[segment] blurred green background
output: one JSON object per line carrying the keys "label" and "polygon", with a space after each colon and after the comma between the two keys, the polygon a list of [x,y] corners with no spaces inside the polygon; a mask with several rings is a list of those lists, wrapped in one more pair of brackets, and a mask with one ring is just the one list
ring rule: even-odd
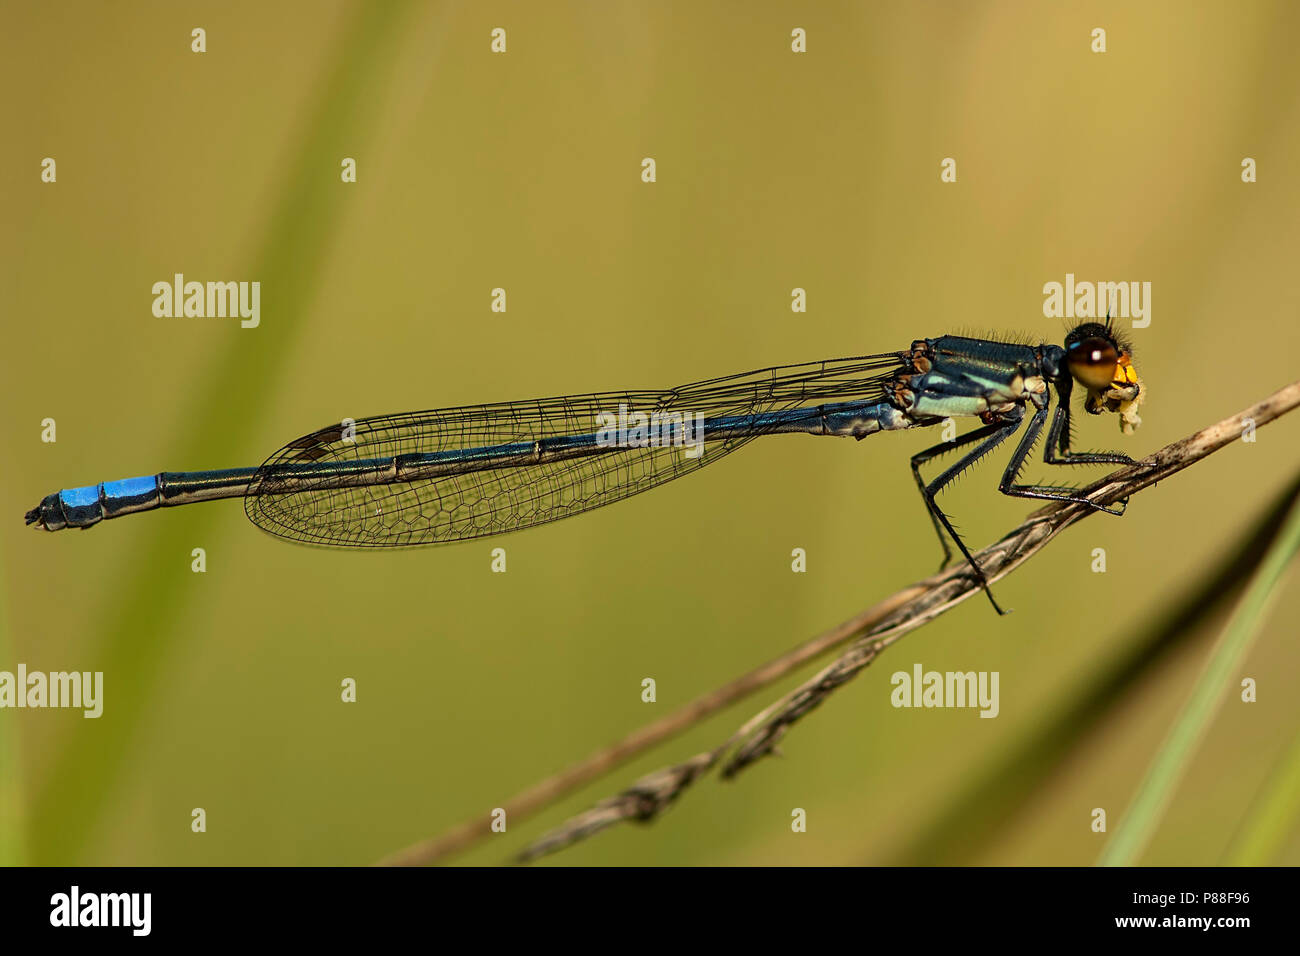
{"label": "blurred green background", "polygon": [[[1262,398],[1300,373],[1296,254],[1300,212],[1300,8],[1291,3],[574,3],[8,3],[0,50],[5,103],[0,171],[0,309],[4,313],[0,669],[105,671],[105,716],[53,710],[0,711],[0,853],[9,864],[362,864],[498,805],[512,793],[933,571],[940,555],[905,463],[933,434],[883,435],[860,444],[792,436],[756,443],[715,468],[613,508],[500,540],[382,555],[289,546],[254,529],[234,501],[158,512],[75,534],[39,536],[18,520],[49,491],[132,475],[256,464],[291,438],[345,417],[577,391],[664,386],[768,365],[903,348],[914,338],[973,328],[1060,342],[1063,321],[1042,318],[1043,283],[1078,278],[1152,282],[1152,325],[1132,334],[1149,396],[1139,434],[1123,440],[1112,418],[1082,422],[1078,445],[1146,453]],[[1133,663],[1162,620],[1196,593],[1297,474],[1298,414],[1137,497],[1125,519],[1090,518],[998,586],[1007,619],[975,598],[904,641],[788,736],[784,755],[727,784],[706,778],[655,826],[618,828],[551,860],[556,864],[1093,863],[1102,846],[1088,813],[1104,806],[1114,827],[1222,625],[1230,601],[1197,614],[1144,663]],[[1230,694],[1142,862],[1195,865],[1228,861],[1296,745],[1299,588],[1293,572],[1243,670],[1261,688],[1255,705]],[[493,864],[637,775],[710,746],[785,688],[746,702],[457,860]],[[889,675],[919,662],[927,669],[1000,671],[1001,716],[891,708]],[[172,275],[262,282],[262,325],[153,317],[151,285]],[[945,501],[974,545],[995,539],[1031,509],[996,493],[1001,456],[950,491]],[[1271,863],[1300,863],[1300,829],[1289,821],[1269,847]],[[507,548],[509,573],[490,574],[490,548]],[[359,681],[359,703],[338,702],[343,677]],[[508,53],[489,52],[491,28],[507,29]],[[808,810],[808,833],[790,833],[791,808]],[[357,159],[359,182],[340,183],[341,158]],[[39,182],[43,157],[57,159],[58,184]],[[658,704],[639,701],[644,676],[658,680]],[[790,312],[792,288],[808,289],[808,313]],[[207,809],[208,833],[190,832],[191,808]],[[793,547],[808,550],[808,573],[790,573]],[[790,53],[792,28],[807,29],[808,53]],[[1244,156],[1258,160],[1259,182],[1240,182]],[[1091,573],[1092,549],[1106,548],[1109,573]],[[957,184],[938,180],[946,156],[958,160]],[[1092,28],[1107,30],[1108,53],[1090,52]],[[657,159],[658,182],[640,182],[644,156]],[[207,53],[190,52],[192,28],[207,30]],[[488,309],[496,286],[508,290],[507,313]],[[44,418],[57,420],[58,443],[40,442]],[[207,549],[207,573],[189,570],[197,547]]]}

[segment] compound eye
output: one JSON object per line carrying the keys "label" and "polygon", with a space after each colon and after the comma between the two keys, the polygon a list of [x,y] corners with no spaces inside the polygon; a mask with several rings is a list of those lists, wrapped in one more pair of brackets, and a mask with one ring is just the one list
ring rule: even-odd
{"label": "compound eye", "polygon": [[1089,337],[1072,344],[1068,349],[1066,359],[1071,375],[1078,381],[1090,390],[1102,390],[1110,387],[1115,378],[1119,354],[1114,344],[1108,340],[1100,337]]}

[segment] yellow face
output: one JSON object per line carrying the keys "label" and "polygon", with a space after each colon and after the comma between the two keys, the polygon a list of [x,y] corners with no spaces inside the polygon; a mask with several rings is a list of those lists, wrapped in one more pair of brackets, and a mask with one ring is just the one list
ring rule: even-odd
{"label": "yellow face", "polygon": [[1131,360],[1131,353],[1116,342],[1101,326],[1097,326],[1098,334],[1089,335],[1067,344],[1066,359],[1071,376],[1086,389],[1084,407],[1089,414],[1118,413],[1123,434],[1132,434],[1141,423],[1137,408],[1145,396],[1145,390]]}

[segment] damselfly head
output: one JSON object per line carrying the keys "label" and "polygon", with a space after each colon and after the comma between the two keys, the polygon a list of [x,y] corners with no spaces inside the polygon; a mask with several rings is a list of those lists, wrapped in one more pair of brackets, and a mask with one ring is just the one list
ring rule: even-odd
{"label": "damselfly head", "polygon": [[1074,328],[1065,339],[1065,360],[1070,374],[1085,390],[1084,407],[1088,413],[1096,415],[1106,412],[1119,413],[1121,432],[1130,435],[1142,422],[1136,410],[1144,397],[1144,389],[1132,363],[1131,347],[1113,332],[1108,318],[1107,323],[1084,323]]}

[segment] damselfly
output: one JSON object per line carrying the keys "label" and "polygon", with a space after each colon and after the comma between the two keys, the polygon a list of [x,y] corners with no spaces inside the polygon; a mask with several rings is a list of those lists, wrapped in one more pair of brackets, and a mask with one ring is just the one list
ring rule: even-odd
{"label": "damselfly", "polygon": [[[576,515],[644,491],[704,467],[760,436],[790,432],[860,438],[881,431],[933,426],[957,415],[980,418],[980,427],[911,456],[912,472],[949,563],[954,542],[1000,614],[980,568],[935,497],[945,486],[1018,430],[1029,410],[1030,421],[1002,476],[999,489],[1005,495],[1081,503],[1118,515],[1124,508],[1095,505],[1068,486],[1016,483],[1027,457],[1048,421],[1051,389],[1059,396],[1043,459],[1049,464],[1133,463],[1126,454],[1071,452],[1070,398],[1075,381],[1083,388],[1085,411],[1118,413],[1125,434],[1136,428],[1142,391],[1128,348],[1107,323],[1083,323],[1068,333],[1063,346],[1022,344],[949,335],[916,341],[904,351],[771,368],[658,391],[610,392],[345,420],[291,442],[258,468],[160,474],[55,492],[26,514],[26,522],[54,531],[160,507],[242,496],[247,516],[264,531],[298,542],[352,548],[433,545],[505,533]],[[957,449],[969,449],[958,461],[927,483],[920,466]]]}

